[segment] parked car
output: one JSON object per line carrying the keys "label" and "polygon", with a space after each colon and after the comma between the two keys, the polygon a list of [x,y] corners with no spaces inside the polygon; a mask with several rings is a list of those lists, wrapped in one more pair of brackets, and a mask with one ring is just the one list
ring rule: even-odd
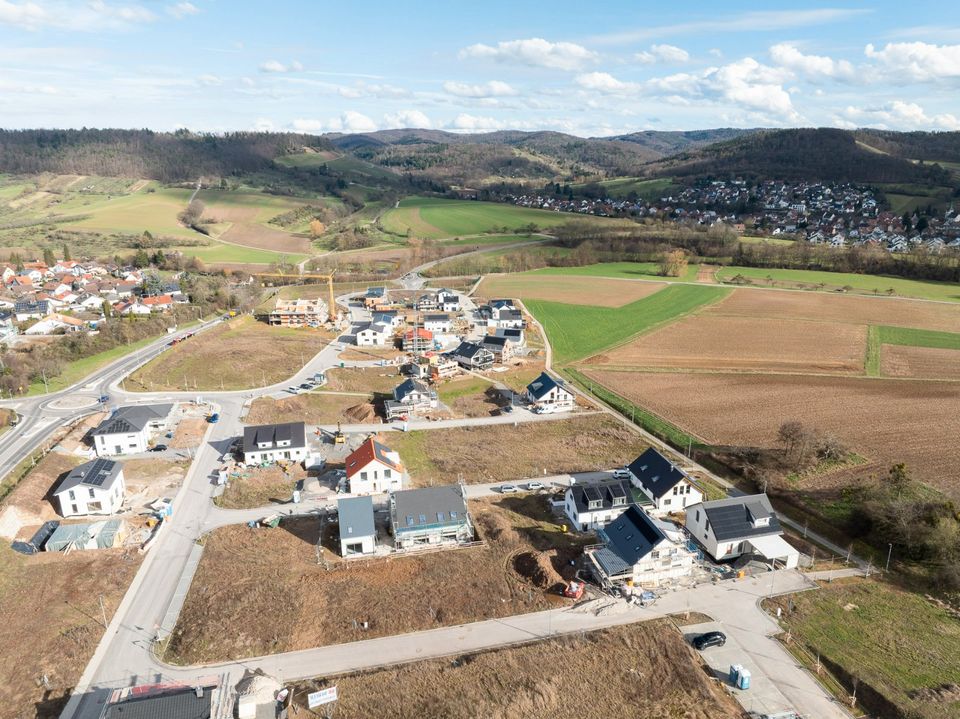
{"label": "parked car", "polygon": [[530,491],[538,491],[544,489],[545,487],[543,483],[538,481],[527,482],[526,489]]}
{"label": "parked car", "polygon": [[212,424],[212,423],[216,423],[218,422],[220,418],[218,413],[212,413],[207,419],[208,422]]}
{"label": "parked car", "polygon": [[619,479],[630,479],[630,472],[625,468],[615,468],[612,472],[614,478]]}
{"label": "parked car", "polygon": [[700,652],[708,648],[716,646],[724,646],[726,639],[725,634],[719,631],[711,631],[694,637],[692,641],[693,646]]}
{"label": "parked car", "polygon": [[501,494],[515,493],[519,491],[515,485],[509,484],[504,484],[506,485],[501,485],[500,490]]}
{"label": "parked car", "polygon": [[154,446],[148,451],[155,452],[160,452],[165,451],[169,448],[166,444],[158,444]]}

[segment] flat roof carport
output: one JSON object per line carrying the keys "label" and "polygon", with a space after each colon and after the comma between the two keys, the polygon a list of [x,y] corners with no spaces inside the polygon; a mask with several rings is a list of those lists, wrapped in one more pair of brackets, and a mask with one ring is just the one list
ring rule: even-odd
{"label": "flat roof carport", "polygon": [[786,569],[797,568],[799,561],[799,551],[778,535],[765,535],[767,536],[754,537],[747,540],[756,552],[772,561],[781,561]]}

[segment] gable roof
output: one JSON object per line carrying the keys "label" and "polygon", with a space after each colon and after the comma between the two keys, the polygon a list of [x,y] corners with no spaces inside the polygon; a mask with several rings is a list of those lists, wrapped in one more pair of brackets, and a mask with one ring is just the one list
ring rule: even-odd
{"label": "gable roof", "polygon": [[121,473],[122,468],[119,462],[103,458],[98,458],[80,465],[71,470],[56,488],[53,494],[59,494],[82,485],[90,487],[98,487],[106,491],[111,490]]}
{"label": "gable roof", "polygon": [[153,420],[164,418],[168,416],[173,408],[173,404],[157,404],[155,405],[137,405],[120,407],[113,414],[98,425],[92,432],[93,436],[140,432]]}
{"label": "gable roof", "polygon": [[[694,508],[701,507],[709,520],[711,530],[719,541],[781,533],[783,529],[765,493],[740,497],[733,497],[704,503],[687,508],[688,515]],[[768,525],[754,526],[754,520],[768,518]]]}
{"label": "gable roof", "polygon": [[107,705],[104,710],[103,719],[210,719],[212,715],[212,696],[215,686],[205,686],[199,698],[194,687],[175,688],[170,690],[152,693],[132,693],[120,700]]}
{"label": "gable roof", "polygon": [[347,477],[349,478],[373,461],[378,461],[392,469],[399,472],[403,471],[402,464],[394,460],[390,455],[398,456],[389,447],[370,437],[347,457],[345,463]]}
{"label": "gable roof", "polygon": [[530,396],[537,400],[547,395],[553,388],[559,388],[569,392],[561,383],[555,380],[544,371],[539,376],[528,385],[526,389]]}
{"label": "gable roof", "polygon": [[391,505],[392,519],[398,529],[414,529],[430,525],[445,524],[461,524],[467,520],[467,507],[459,485],[448,485],[397,491],[393,493]]}
{"label": "gable roof", "polygon": [[641,485],[648,490],[655,499],[659,499],[669,492],[684,479],[690,480],[685,473],[654,448],[650,447],[626,467]]}
{"label": "gable roof", "polygon": [[483,346],[489,348],[495,348],[501,351],[506,345],[508,340],[505,337],[493,336],[488,335],[483,338]]}
{"label": "gable roof", "polygon": [[360,537],[376,535],[373,501],[371,496],[340,498],[337,503],[339,527],[340,540]]}
{"label": "gable roof", "polygon": [[426,384],[413,378],[409,378],[394,388],[394,398],[399,401],[403,401],[404,398],[415,392],[428,395],[430,391]]}
{"label": "gable roof", "polygon": [[452,352],[452,356],[457,356],[465,358],[472,358],[482,352],[489,352],[489,350],[485,350],[480,344],[468,341],[462,341],[460,345]]}
{"label": "gable roof", "polygon": [[[623,498],[624,502],[615,506],[628,506],[632,501],[632,495],[628,484],[621,480],[600,480],[591,482],[572,484],[569,489],[575,504],[579,512],[610,510],[614,505],[614,498]],[[588,504],[592,500],[600,500],[601,507],[591,509]]]}
{"label": "gable roof", "polygon": [[632,505],[618,518],[600,530],[598,534],[608,549],[626,564],[632,566],[652,551],[657,545],[666,540],[666,536],[652,519],[636,505]]}
{"label": "gable roof", "polygon": [[[291,423],[271,424],[245,427],[243,438],[243,452],[254,452],[260,450],[259,444],[269,443],[269,447],[263,449],[297,449],[306,447],[305,422],[289,422]],[[290,444],[278,448],[278,443],[290,441]]]}

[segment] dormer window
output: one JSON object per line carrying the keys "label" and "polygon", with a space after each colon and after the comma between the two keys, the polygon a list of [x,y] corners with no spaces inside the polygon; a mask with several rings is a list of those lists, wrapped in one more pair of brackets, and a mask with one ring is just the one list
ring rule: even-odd
{"label": "dormer window", "polygon": [[753,519],[752,525],[756,528],[763,527],[768,527],[770,519],[769,517],[758,517]]}
{"label": "dormer window", "polygon": [[621,496],[615,496],[612,500],[612,506],[622,506],[626,504],[626,498]]}
{"label": "dormer window", "polygon": [[588,509],[600,509],[602,506],[602,500],[589,500],[588,505]]}

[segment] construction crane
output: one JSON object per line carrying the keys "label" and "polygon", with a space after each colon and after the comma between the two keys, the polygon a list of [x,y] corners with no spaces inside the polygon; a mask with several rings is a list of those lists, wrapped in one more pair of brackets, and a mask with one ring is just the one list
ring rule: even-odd
{"label": "construction crane", "polygon": [[311,274],[307,273],[294,275],[287,275],[280,272],[275,273],[252,273],[252,276],[257,278],[262,282],[279,281],[280,284],[314,284],[308,280],[326,281],[328,289],[328,317],[330,322],[335,323],[337,319],[336,307],[333,289],[333,276],[325,274]]}

